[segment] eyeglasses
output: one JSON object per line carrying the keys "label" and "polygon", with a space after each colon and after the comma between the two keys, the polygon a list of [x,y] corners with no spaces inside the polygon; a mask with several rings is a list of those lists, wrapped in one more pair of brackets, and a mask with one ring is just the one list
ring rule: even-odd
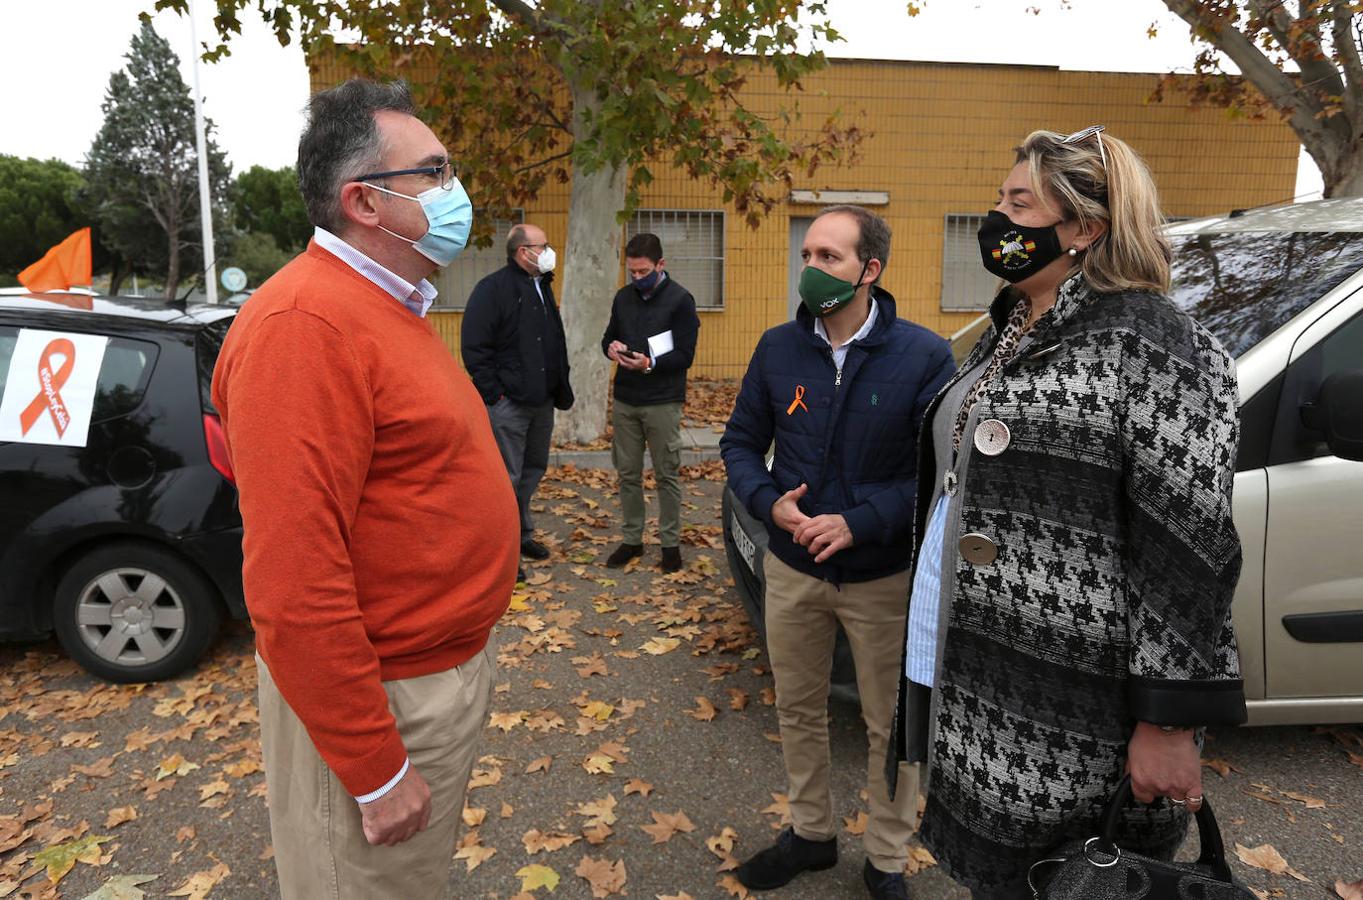
{"label": "eyeglasses", "polygon": [[451,162],[447,160],[439,165],[387,171],[365,174],[355,177],[354,181],[363,182],[405,175],[425,175],[441,178],[440,187],[447,191],[451,190],[456,179],[456,172]]}
{"label": "eyeglasses", "polygon": [[1062,139],[1059,143],[1066,144],[1078,143],[1092,136],[1096,138],[1102,164],[1105,174],[1107,170],[1107,163],[1101,135],[1105,128],[1104,124],[1093,125],[1073,133]]}

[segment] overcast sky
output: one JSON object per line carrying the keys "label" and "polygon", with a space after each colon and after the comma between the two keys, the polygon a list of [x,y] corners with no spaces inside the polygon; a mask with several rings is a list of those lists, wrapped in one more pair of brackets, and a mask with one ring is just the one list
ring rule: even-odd
{"label": "overcast sky", "polygon": [[[1055,65],[1065,69],[1146,72],[1188,71],[1193,55],[1187,27],[1156,0],[1071,0],[1071,9],[1060,9],[1060,0],[929,0],[923,14],[909,18],[905,0],[828,0],[832,21],[846,40],[829,48],[830,56]],[[76,0],[72,3],[0,0],[0,33],[10,36],[0,60],[5,126],[0,131],[0,153],[81,162],[101,122],[100,104],[111,72],[121,67],[140,12],[153,10],[153,0]],[[216,123],[219,143],[238,172],[256,163],[274,167],[292,164],[309,82],[303,56],[296,43],[282,49],[251,7],[241,13],[245,31],[232,45],[233,56],[219,63],[199,66],[206,113]],[[185,17],[160,12],[152,22],[180,56],[185,82],[192,85],[190,25]],[[1320,176],[1304,154],[1296,194],[1320,191]],[[212,0],[198,0],[199,41],[211,39]],[[1159,26],[1156,39],[1145,37],[1151,23]],[[1028,7],[1041,7],[1040,16],[1027,12]]]}

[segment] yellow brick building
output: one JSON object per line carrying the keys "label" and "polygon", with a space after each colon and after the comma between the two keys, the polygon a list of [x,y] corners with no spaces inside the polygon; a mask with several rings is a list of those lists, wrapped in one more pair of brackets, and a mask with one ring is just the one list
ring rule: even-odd
{"label": "yellow brick building", "polygon": [[[893,227],[892,255],[881,283],[896,296],[900,315],[947,335],[972,320],[987,303],[994,280],[980,268],[974,233],[1012,163],[1012,149],[1032,129],[1044,128],[1067,133],[1098,122],[1135,147],[1151,165],[1169,217],[1193,217],[1290,199],[1295,185],[1299,143],[1285,124],[1231,119],[1221,110],[1191,108],[1175,93],[1160,103],[1148,103],[1158,75],[1064,71],[1051,67],[834,59],[826,69],[804,80],[804,93],[787,96],[768,73],[756,71],[745,89],[744,102],[758,113],[772,111],[798,97],[804,122],[818,123],[834,112],[867,132],[855,164],[822,168],[752,230],[712,186],[665,165],[649,166],[656,178],[643,194],[642,207],[625,230],[651,230],[660,235],[671,274],[698,297],[702,326],[694,374],[713,377],[739,377],[761,332],[794,314],[799,240],[822,204],[849,198],[876,210]],[[469,250],[436,280],[442,299],[431,319],[457,354],[462,304],[479,277],[505,264],[500,240],[487,250]],[[542,226],[562,258],[566,253],[568,185],[551,185],[518,218]],[[313,89],[324,89],[344,77],[336,66],[324,63],[313,68]]]}

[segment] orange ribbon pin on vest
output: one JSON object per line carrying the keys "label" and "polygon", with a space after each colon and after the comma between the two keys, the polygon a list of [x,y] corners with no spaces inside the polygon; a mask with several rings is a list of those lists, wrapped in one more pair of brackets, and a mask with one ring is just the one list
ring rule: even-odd
{"label": "orange ribbon pin on vest", "polygon": [[805,388],[801,385],[796,385],[794,399],[787,410],[787,415],[793,415],[797,408],[803,409],[808,412],[808,408],[803,402],[803,397],[805,393]]}

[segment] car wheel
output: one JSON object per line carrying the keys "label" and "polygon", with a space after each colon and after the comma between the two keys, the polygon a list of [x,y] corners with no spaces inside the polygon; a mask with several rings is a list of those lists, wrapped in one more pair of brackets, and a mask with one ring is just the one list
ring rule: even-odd
{"label": "car wheel", "polygon": [[195,569],[168,551],[140,544],[115,544],[98,548],[79,559],[59,582],[54,601],[54,628],[63,647],[75,661],[97,676],[120,683],[163,680],[175,676],[196,662],[218,633],[223,613],[211,586]]}

